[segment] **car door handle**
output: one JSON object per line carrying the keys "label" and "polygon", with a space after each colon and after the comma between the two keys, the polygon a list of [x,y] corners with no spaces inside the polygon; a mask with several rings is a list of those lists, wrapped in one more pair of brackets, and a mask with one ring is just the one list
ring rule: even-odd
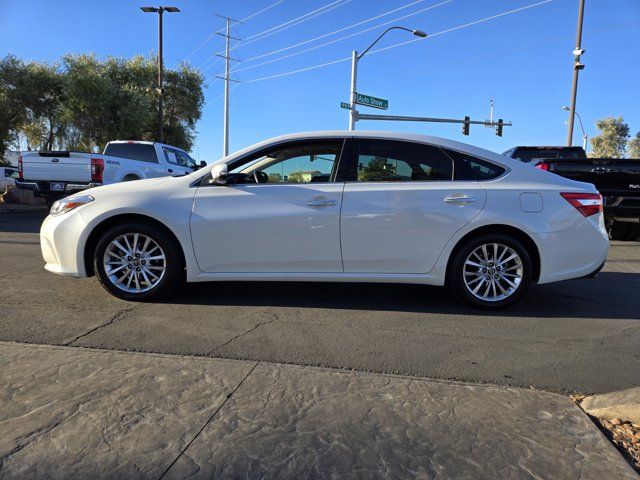
{"label": "car door handle", "polygon": [[477,200],[473,196],[462,194],[452,194],[454,195],[447,196],[443,199],[444,203],[456,205],[464,205],[473,203]]}
{"label": "car door handle", "polygon": [[334,200],[310,200],[306,202],[306,205],[312,207],[319,207],[334,206],[338,205],[338,201]]}
{"label": "car door handle", "polygon": [[173,173],[173,169],[168,169],[168,171],[167,169],[168,173]]}

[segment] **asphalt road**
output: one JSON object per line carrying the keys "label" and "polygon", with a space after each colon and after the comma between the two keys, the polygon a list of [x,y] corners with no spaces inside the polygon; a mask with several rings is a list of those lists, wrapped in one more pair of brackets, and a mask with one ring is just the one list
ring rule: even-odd
{"label": "asphalt road", "polygon": [[596,278],[533,287],[526,299],[511,309],[488,313],[475,311],[461,305],[444,288],[398,285],[291,283],[190,284],[162,303],[128,303],[109,296],[94,279],[75,279],[56,276],[44,271],[37,234],[43,214],[0,214],[0,340],[268,361],[321,366],[530,387],[561,392],[603,392],[640,385],[640,243],[615,243],[603,272]]}

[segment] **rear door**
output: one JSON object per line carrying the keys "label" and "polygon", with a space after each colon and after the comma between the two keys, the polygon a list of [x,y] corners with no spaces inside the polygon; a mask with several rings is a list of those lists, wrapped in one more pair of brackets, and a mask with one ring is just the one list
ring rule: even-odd
{"label": "rear door", "polygon": [[341,239],[344,271],[354,273],[425,273],[430,271],[447,242],[455,232],[479,214],[485,202],[486,194],[476,181],[454,180],[454,159],[439,147],[393,140],[351,139],[347,150],[348,161],[341,166],[340,173],[346,181],[344,192],[341,219]]}

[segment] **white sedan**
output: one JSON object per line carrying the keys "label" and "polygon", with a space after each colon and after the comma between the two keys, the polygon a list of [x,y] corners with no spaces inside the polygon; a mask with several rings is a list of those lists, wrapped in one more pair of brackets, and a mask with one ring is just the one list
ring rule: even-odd
{"label": "white sedan", "polygon": [[56,202],[41,228],[41,246],[47,271],[78,277],[96,275],[104,288],[117,297],[136,301],[166,295],[184,281],[277,281],[386,282],[448,285],[462,300],[481,308],[498,308],[512,303],[523,296],[532,280],[540,284],[595,275],[605,262],[609,246],[602,213],[602,199],[593,185],[572,181],[491,152],[449,140],[420,135],[378,132],[348,132],[334,131],[282,136],[251,146],[187,176],[162,178],[98,187]]}

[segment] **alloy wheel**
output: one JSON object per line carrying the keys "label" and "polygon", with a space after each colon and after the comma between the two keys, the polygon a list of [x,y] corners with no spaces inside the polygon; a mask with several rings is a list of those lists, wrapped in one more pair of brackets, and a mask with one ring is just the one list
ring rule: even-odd
{"label": "alloy wheel", "polygon": [[125,233],[111,240],[104,252],[103,259],[104,270],[110,282],[117,288],[126,292],[135,294],[149,291],[160,283],[167,269],[167,265],[165,253],[158,243],[152,237],[139,233]]}
{"label": "alloy wheel", "polygon": [[478,299],[488,302],[498,302],[511,296],[519,287],[523,279],[524,271],[522,259],[514,249],[501,243],[487,243],[479,246],[470,253],[465,260],[463,270],[463,280],[466,287],[471,294]]}

